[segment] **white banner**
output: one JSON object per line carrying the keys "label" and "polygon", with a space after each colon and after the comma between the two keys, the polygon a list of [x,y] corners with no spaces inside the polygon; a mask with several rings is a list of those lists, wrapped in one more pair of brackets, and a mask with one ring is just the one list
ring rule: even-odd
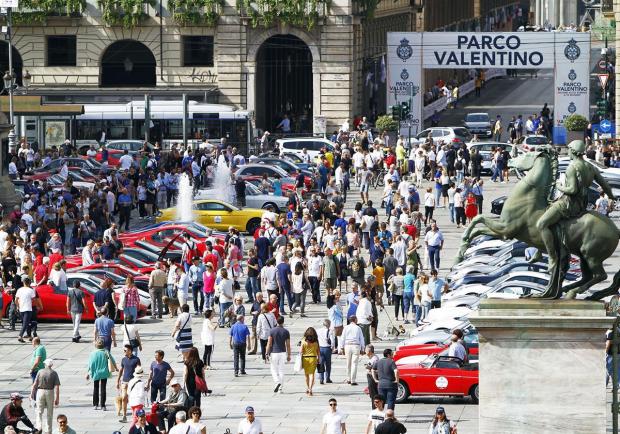
{"label": "white banner", "polygon": [[565,118],[572,114],[579,114],[588,119],[590,118],[589,98],[590,92],[590,33],[555,33],[556,37],[555,54],[556,62],[554,87],[555,91],[554,104],[554,144],[566,144],[566,134],[563,126]]}
{"label": "white banner", "polygon": [[423,105],[422,94],[423,90],[422,59],[422,38],[421,33],[401,33],[389,32],[387,38],[388,45],[387,64],[387,107],[406,102],[410,102],[410,113],[407,118],[402,120],[400,134],[408,135],[410,128],[412,136],[421,131],[423,122],[422,113]]}
{"label": "white banner", "polygon": [[554,33],[539,32],[495,33],[445,32],[423,33],[423,50],[424,68],[431,69],[463,69],[478,68],[485,69],[492,68],[525,69],[554,68]]}

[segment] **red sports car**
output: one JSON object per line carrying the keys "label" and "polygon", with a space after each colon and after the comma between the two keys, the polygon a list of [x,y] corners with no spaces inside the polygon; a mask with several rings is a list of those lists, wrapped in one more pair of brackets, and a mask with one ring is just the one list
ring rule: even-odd
{"label": "red sports car", "polygon": [[[64,320],[71,321],[71,315],[67,313],[66,303],[67,295],[67,291],[60,291],[49,285],[38,285],[35,289],[41,300],[44,309],[38,313],[38,320]],[[98,289],[86,284],[81,285],[84,294],[84,298],[87,307],[82,317],[82,321],[94,321],[96,317],[93,307],[94,295]],[[9,306],[12,300],[11,296],[5,292],[2,294],[4,305],[4,316],[8,317]],[[146,315],[147,311],[147,307],[141,304],[138,313],[138,317],[142,317]],[[119,299],[118,292],[115,296],[116,303]],[[122,319],[122,312],[120,312],[120,319]]]}
{"label": "red sports car", "polygon": [[98,263],[72,269],[72,272],[82,272],[94,275],[100,278],[110,277],[116,284],[122,285],[128,276],[132,276],[137,287],[142,290],[148,292],[148,287],[149,275],[141,273],[120,263],[112,262],[108,262],[104,263]]}
{"label": "red sports car", "polygon": [[397,404],[405,402],[409,396],[471,396],[473,402],[477,403],[479,398],[479,378],[478,363],[464,363],[461,359],[440,354],[433,354],[419,363],[409,364],[396,363],[399,375],[399,381],[396,399]]}
{"label": "red sports car", "polygon": [[[428,356],[432,354],[440,353],[444,350],[448,348],[451,342],[451,338],[449,336],[443,343],[435,343],[408,345],[397,347],[396,351],[394,354],[394,360],[406,364],[419,362]],[[478,358],[479,343],[478,338],[478,332],[474,329],[464,334],[464,339],[469,358],[474,360]]]}

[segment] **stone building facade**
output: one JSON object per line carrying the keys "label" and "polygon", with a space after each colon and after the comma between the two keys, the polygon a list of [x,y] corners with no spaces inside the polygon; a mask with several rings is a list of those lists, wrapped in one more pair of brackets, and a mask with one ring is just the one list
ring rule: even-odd
{"label": "stone building facade", "polygon": [[[387,31],[477,30],[476,25],[489,17],[512,17],[519,2],[514,0],[386,0],[378,2],[372,16],[363,8],[370,2],[357,0],[331,0],[329,8],[321,1],[308,3],[319,15],[315,26],[294,25],[278,20],[268,26],[254,26],[251,19],[238,9],[236,0],[225,0],[215,25],[180,25],[170,13],[168,0],[143,5],[144,18],[133,28],[107,24],[96,0],[87,0],[83,13],[64,16],[48,16],[42,21],[30,23],[25,20],[13,23],[14,69],[18,78],[27,70],[32,77],[29,93],[43,96],[49,101],[101,102],[122,101],[143,98],[147,92],[155,99],[180,99],[182,93],[188,94],[190,98],[231,105],[254,113],[256,128],[272,129],[284,112],[294,112],[295,116],[306,118],[304,132],[312,132],[312,116],[325,116],[329,129],[359,114],[375,114],[385,111],[385,85],[382,76]],[[0,69],[7,70],[7,47],[0,47]]]}

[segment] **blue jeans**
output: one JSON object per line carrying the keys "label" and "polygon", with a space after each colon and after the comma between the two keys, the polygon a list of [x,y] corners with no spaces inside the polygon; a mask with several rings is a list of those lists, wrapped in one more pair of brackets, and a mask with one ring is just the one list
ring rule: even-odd
{"label": "blue jeans", "polygon": [[133,317],[133,322],[135,323],[137,320],[137,312],[138,310],[136,306],[133,306],[129,307],[125,307],[123,311],[125,316],[130,315]]}
{"label": "blue jeans", "polygon": [[503,182],[503,165],[497,164],[496,163],[495,169],[491,178],[492,182],[496,181],[497,177],[499,176],[501,182]]}
{"label": "blue jeans", "polygon": [[[157,385],[151,384],[150,389],[150,396],[151,402],[163,401],[165,399],[166,393],[166,385],[165,383],[161,385]],[[159,399],[157,398],[158,394],[159,392]]]}
{"label": "blue jeans", "polygon": [[284,306],[284,297],[286,294],[286,296],[288,303],[289,309],[292,313],[292,308],[294,304],[294,300],[290,288],[285,288],[280,290],[279,299],[279,304],[280,312],[285,315]]}
{"label": "blue jeans", "polygon": [[440,265],[440,247],[438,246],[428,246],[429,263],[430,263],[431,270],[435,269],[439,269]]}
{"label": "blue jeans", "polygon": [[205,293],[205,305],[204,303],[205,308],[209,309],[213,309],[214,301],[214,292],[209,292],[211,293]]}
{"label": "blue jeans", "polygon": [[252,300],[254,299],[255,295],[259,292],[258,279],[257,277],[248,277],[246,281],[246,289],[248,296],[249,299]]}
{"label": "blue jeans", "polygon": [[454,203],[449,203],[449,215],[451,223],[454,223],[455,221],[455,210]]}
{"label": "blue jeans", "polygon": [[413,292],[409,293],[403,293],[403,316],[405,317],[409,312],[410,308],[412,308],[413,302]]}
{"label": "blue jeans", "polygon": [[378,393],[383,396],[386,400],[386,405],[387,409],[391,409],[394,410],[395,406],[395,401],[397,389],[396,383],[388,387],[384,387],[378,386]]}
{"label": "blue jeans", "polygon": [[439,189],[435,188],[434,192],[435,200],[435,207],[439,207],[441,204],[441,188]]}
{"label": "blue jeans", "polygon": [[166,295],[170,298],[174,298],[174,284],[167,284],[167,286]]}
{"label": "blue jeans", "polygon": [[323,367],[324,373],[319,373],[319,377],[320,381],[330,380],[331,372],[331,360],[332,354],[331,347],[320,347],[320,352],[321,364]]}
{"label": "blue jeans", "polygon": [[219,325],[222,326],[224,325],[224,314],[232,304],[232,302],[223,302],[225,303],[220,303],[219,321]]}
{"label": "blue jeans", "polygon": [[415,313],[415,323],[416,327],[419,326],[420,319],[422,314],[422,306],[418,305],[413,305],[413,309]]}

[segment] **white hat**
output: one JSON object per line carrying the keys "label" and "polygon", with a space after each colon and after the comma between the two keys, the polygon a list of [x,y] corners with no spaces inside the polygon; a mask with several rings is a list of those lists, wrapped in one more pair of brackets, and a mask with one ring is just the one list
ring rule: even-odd
{"label": "white hat", "polygon": [[46,367],[50,367],[53,366],[54,362],[54,360],[50,358],[48,358],[43,361],[45,362],[43,362]]}
{"label": "white hat", "polygon": [[133,376],[135,377],[139,377],[142,376],[143,372],[143,368],[140,366],[139,366],[135,368]]}

